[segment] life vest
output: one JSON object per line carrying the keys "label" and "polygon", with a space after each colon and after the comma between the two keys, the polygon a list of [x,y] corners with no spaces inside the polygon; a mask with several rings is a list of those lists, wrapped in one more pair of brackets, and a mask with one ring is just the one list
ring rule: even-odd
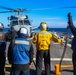
{"label": "life vest", "polygon": [[51,40],[55,42],[59,42],[57,43],[62,44],[63,43],[62,40],[59,39],[51,33],[50,32],[42,31],[38,33],[35,33],[34,37],[33,38],[33,43],[36,44],[36,49],[39,50],[49,50],[50,48]]}

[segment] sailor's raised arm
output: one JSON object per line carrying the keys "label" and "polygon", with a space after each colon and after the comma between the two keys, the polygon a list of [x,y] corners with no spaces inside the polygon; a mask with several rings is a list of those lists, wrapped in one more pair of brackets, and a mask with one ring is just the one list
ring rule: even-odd
{"label": "sailor's raised arm", "polygon": [[68,26],[71,30],[73,35],[76,36],[76,27],[74,26],[72,18],[71,13],[68,13]]}

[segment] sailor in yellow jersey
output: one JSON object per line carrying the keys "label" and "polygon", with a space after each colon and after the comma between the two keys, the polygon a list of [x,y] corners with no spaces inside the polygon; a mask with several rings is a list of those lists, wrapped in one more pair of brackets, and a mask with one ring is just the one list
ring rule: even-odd
{"label": "sailor in yellow jersey", "polygon": [[36,48],[37,52],[36,57],[36,75],[41,75],[42,71],[42,59],[44,58],[45,71],[45,75],[50,75],[50,48],[51,40],[55,42],[58,42],[60,44],[64,44],[61,42],[63,41],[59,39],[49,32],[47,31],[48,27],[47,23],[45,22],[41,22],[40,25],[40,32],[36,33],[35,34],[33,38],[33,43],[36,44]]}

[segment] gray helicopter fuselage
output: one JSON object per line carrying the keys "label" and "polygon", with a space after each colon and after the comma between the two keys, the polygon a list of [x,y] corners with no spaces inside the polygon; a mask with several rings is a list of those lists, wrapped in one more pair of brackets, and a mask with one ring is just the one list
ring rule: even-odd
{"label": "gray helicopter fuselage", "polygon": [[23,16],[25,15],[14,15],[16,16],[11,16],[9,20],[10,20],[10,25],[8,26],[12,27],[12,25],[14,29],[17,33],[21,27],[24,27],[28,29],[28,36],[31,36],[31,25],[30,20],[29,20],[27,15]]}

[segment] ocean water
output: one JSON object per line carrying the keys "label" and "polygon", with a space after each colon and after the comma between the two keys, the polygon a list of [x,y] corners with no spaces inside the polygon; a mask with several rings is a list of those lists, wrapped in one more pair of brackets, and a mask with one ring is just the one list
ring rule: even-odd
{"label": "ocean water", "polygon": [[10,29],[8,28],[6,28],[2,31],[5,32],[9,32]]}
{"label": "ocean water", "polygon": [[[66,28],[48,28],[48,31],[53,32],[57,32],[66,33]],[[2,31],[5,32],[9,32],[10,29],[8,28],[6,28]],[[40,31],[39,28],[37,28],[32,31],[34,32],[39,32]],[[72,34],[70,29],[68,29],[68,34],[71,35]]]}
{"label": "ocean water", "polygon": [[[66,28],[48,28],[48,31],[53,32],[57,32],[66,33],[67,28],[66,30]],[[37,28],[32,31],[36,32],[39,32],[39,28]],[[70,36],[72,34],[70,29],[68,29],[68,33]]]}
{"label": "ocean water", "polygon": [[67,30],[66,28],[49,28],[48,31],[52,31],[65,33],[68,32],[68,34],[72,35],[70,34],[72,34],[70,29]]}

